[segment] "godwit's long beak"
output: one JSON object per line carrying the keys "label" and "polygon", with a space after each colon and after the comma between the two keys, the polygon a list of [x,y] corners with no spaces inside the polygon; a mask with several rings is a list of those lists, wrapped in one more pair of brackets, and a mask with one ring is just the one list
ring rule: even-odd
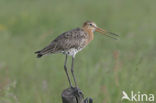
{"label": "godwit's long beak", "polygon": [[[95,31],[99,32],[109,37],[117,40],[117,37],[120,36],[114,33],[110,32],[109,32],[105,30],[101,29],[103,28],[95,27],[97,29]],[[114,36],[114,37],[113,38],[113,36]]]}

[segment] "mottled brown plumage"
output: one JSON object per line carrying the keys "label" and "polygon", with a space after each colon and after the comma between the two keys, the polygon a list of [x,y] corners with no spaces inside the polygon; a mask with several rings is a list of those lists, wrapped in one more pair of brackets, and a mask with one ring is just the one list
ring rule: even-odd
{"label": "mottled brown plumage", "polygon": [[[62,53],[66,55],[65,64],[64,62],[64,67],[66,74],[67,75],[70,86],[72,87],[72,85],[68,74],[66,65],[67,61],[67,55],[73,56],[72,57],[72,64],[71,68],[72,76],[73,76],[76,87],[77,87],[76,80],[73,72],[73,68],[74,60],[76,53],[77,53],[87,46],[93,39],[94,38],[94,34],[93,34],[95,31],[100,32],[108,36],[112,38],[117,39],[111,36],[112,35],[117,36],[119,36],[113,33],[109,32],[108,32],[98,27],[97,27],[95,23],[90,21],[86,21],[83,25],[82,28],[77,28],[70,31],[65,32],[60,35],[55,39],[47,46],[41,50],[40,50],[34,53],[36,53],[38,58],[44,56],[42,55],[53,53],[51,54],[58,53]],[[106,34],[111,34],[109,35]]]}
{"label": "mottled brown plumage", "polygon": [[38,55],[39,58],[42,54],[43,55],[51,53],[65,53],[65,55],[68,51],[69,50],[73,48],[77,49],[78,50],[79,50],[85,47],[88,40],[88,36],[89,36],[84,30],[80,28],[75,28],[77,29],[74,29],[70,31],[63,33],[60,35],[55,39],[46,47],[41,50],[36,52]]}

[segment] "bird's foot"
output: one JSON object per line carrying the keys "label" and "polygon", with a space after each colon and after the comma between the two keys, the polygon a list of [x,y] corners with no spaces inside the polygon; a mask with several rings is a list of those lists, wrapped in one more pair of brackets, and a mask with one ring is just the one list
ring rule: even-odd
{"label": "bird's foot", "polygon": [[92,98],[88,98],[88,96],[84,101],[84,103],[93,103],[93,99]]}
{"label": "bird's foot", "polygon": [[74,88],[71,84],[70,88],[74,89]]}

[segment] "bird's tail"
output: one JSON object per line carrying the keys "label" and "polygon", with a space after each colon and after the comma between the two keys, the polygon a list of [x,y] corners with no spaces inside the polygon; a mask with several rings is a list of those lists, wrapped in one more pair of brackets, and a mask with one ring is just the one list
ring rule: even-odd
{"label": "bird's tail", "polygon": [[41,50],[35,52],[36,55],[37,53],[37,58],[43,57],[41,56],[48,54],[56,52],[55,51],[55,49],[53,45],[48,45],[48,46],[44,48]]}
{"label": "bird's tail", "polygon": [[36,51],[35,54],[37,54],[37,58],[41,58],[44,54],[43,55],[41,51]]}

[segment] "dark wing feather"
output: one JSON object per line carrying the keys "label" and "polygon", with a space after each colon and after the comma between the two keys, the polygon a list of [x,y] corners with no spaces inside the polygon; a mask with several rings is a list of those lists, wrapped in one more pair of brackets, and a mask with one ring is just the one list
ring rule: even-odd
{"label": "dark wing feather", "polygon": [[52,53],[55,53],[68,50],[71,48],[77,48],[75,49],[83,48],[85,46],[86,40],[88,35],[85,33],[83,29],[77,28],[78,29],[74,29],[70,31],[64,33],[60,35],[54,40],[50,43],[51,44],[41,50],[34,53],[40,54],[37,56],[40,57],[41,57],[41,55]]}
{"label": "dark wing feather", "polygon": [[57,50],[62,50],[60,51],[64,50],[68,50],[72,48],[76,48],[77,49],[83,47],[85,44],[86,38],[87,40],[87,34],[82,30],[84,29],[76,28],[78,29],[74,29],[70,31],[66,32],[59,36],[53,41],[52,40],[52,44],[56,44],[56,47],[58,47]]}

